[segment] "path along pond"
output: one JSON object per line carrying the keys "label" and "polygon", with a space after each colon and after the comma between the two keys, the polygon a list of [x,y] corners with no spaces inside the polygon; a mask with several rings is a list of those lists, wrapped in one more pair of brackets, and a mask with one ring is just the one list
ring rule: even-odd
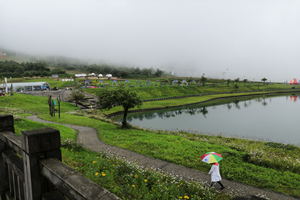
{"label": "path along pond", "polygon": [[[185,131],[192,133],[201,134],[218,135],[248,139],[276,142],[288,144],[294,144],[300,147],[300,93],[294,94],[286,94],[278,96],[274,96],[266,95],[262,96],[233,98],[214,101],[205,104],[201,103],[188,106],[177,107],[172,109],[168,109],[134,113],[128,114],[127,120],[132,125],[155,130]],[[121,122],[122,115],[112,117],[112,120]]]}

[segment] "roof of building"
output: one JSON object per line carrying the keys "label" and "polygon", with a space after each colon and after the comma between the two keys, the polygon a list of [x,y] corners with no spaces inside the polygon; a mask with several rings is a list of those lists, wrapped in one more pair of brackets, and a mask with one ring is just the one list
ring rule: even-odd
{"label": "roof of building", "polygon": [[[51,85],[46,82],[22,82],[20,83],[7,83],[7,87],[8,87],[12,86],[10,85],[13,84],[13,87],[17,87],[32,86],[42,86],[40,85],[49,86]],[[4,85],[2,84],[0,84],[0,87],[4,87]]]}

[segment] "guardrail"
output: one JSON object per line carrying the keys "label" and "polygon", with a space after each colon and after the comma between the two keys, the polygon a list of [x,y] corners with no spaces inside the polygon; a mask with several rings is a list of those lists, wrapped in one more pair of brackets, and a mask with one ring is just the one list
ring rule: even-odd
{"label": "guardrail", "polygon": [[14,133],[14,120],[12,115],[2,115],[0,118],[0,200],[10,200],[14,199],[23,200],[59,200],[63,199],[94,200],[102,199],[107,200],[119,200],[119,198],[105,189],[94,183],[68,166],[62,163],[60,135],[59,131],[51,128],[47,128],[27,131],[23,131],[21,138]]}

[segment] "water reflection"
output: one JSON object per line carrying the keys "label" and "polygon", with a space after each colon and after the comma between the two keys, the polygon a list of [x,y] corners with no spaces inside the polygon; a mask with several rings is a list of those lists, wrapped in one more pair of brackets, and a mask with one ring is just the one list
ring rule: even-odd
{"label": "water reflection", "polygon": [[[159,118],[161,119],[175,117],[179,115],[186,114],[188,114],[192,116],[198,114],[202,114],[205,118],[208,113],[208,109],[205,107],[202,107],[198,108],[184,108],[176,110],[165,110],[149,112],[143,114],[141,113],[129,114],[127,118],[127,119],[129,122],[135,119],[137,119],[140,121],[146,120],[150,120],[158,117]],[[122,120],[115,117],[113,119],[116,121],[122,122],[120,121]]]}
{"label": "water reflection", "polygon": [[[153,119],[157,117],[161,119],[173,117],[184,114],[188,114],[192,116],[198,114],[202,114],[206,119],[206,116],[209,112],[207,108],[207,106],[201,107],[199,107],[201,105],[197,105],[198,107],[190,106],[188,107],[176,108],[176,110],[161,110],[149,111],[145,113],[137,113],[129,114],[127,118],[129,122],[135,119],[138,119],[139,121],[143,121],[143,119],[149,120]],[[226,104],[226,105],[228,109],[229,110],[233,108],[237,109],[241,109],[240,103],[241,101],[237,99],[235,99],[230,103]],[[264,106],[267,106],[268,104],[266,97],[256,97],[256,98],[252,100],[259,103]],[[288,97],[292,102],[297,102],[299,96],[293,95],[289,96],[285,96],[288,101]],[[242,101],[245,109],[252,105],[251,104],[251,100]],[[113,120],[120,122],[121,122],[121,118],[117,116],[118,117],[113,117]],[[268,98],[269,102],[270,104],[272,100],[272,98]],[[218,108],[216,107],[218,106],[210,106],[214,109]]]}
{"label": "water reflection", "polygon": [[[178,130],[182,130],[195,133],[200,132],[219,134],[230,136],[265,140],[277,142],[299,144],[300,142],[300,137],[298,125],[298,110],[300,110],[300,104],[296,103],[300,96],[296,94],[291,95],[285,95],[274,97],[267,96],[251,97],[242,100],[237,98],[230,100],[224,104],[218,104],[206,106],[199,104],[169,109],[152,111],[140,113],[130,113],[127,118],[129,123],[138,126],[153,129],[170,130],[174,131]],[[120,122],[123,117],[117,116],[112,119]]]}

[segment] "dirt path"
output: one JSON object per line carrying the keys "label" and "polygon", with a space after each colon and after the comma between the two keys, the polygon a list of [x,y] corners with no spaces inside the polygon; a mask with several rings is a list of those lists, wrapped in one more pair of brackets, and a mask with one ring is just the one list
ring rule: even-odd
{"label": "dirt path", "polygon": [[[78,131],[77,141],[81,143],[85,148],[95,152],[100,152],[104,151],[117,157],[123,158],[131,162],[135,162],[137,165],[142,166],[148,168],[153,168],[157,170],[160,170],[169,174],[177,175],[185,179],[199,180],[203,182],[210,183],[210,175],[204,172],[182,166],[146,156],[141,154],[106,144],[98,138],[98,133],[95,129],[88,127],[79,126],[66,124],[61,124],[62,125],[66,126]],[[295,200],[300,198],[297,198],[283,194],[264,189],[259,188],[230,180],[222,179],[222,182],[226,188],[222,192],[237,194],[245,198],[233,198],[236,199],[256,199],[285,200]],[[45,123],[52,123],[59,124],[54,122],[43,120],[39,118],[35,115],[26,117],[26,118],[35,121]],[[219,185],[215,183],[216,190],[219,190]],[[251,196],[258,196],[255,198],[251,198]]]}

